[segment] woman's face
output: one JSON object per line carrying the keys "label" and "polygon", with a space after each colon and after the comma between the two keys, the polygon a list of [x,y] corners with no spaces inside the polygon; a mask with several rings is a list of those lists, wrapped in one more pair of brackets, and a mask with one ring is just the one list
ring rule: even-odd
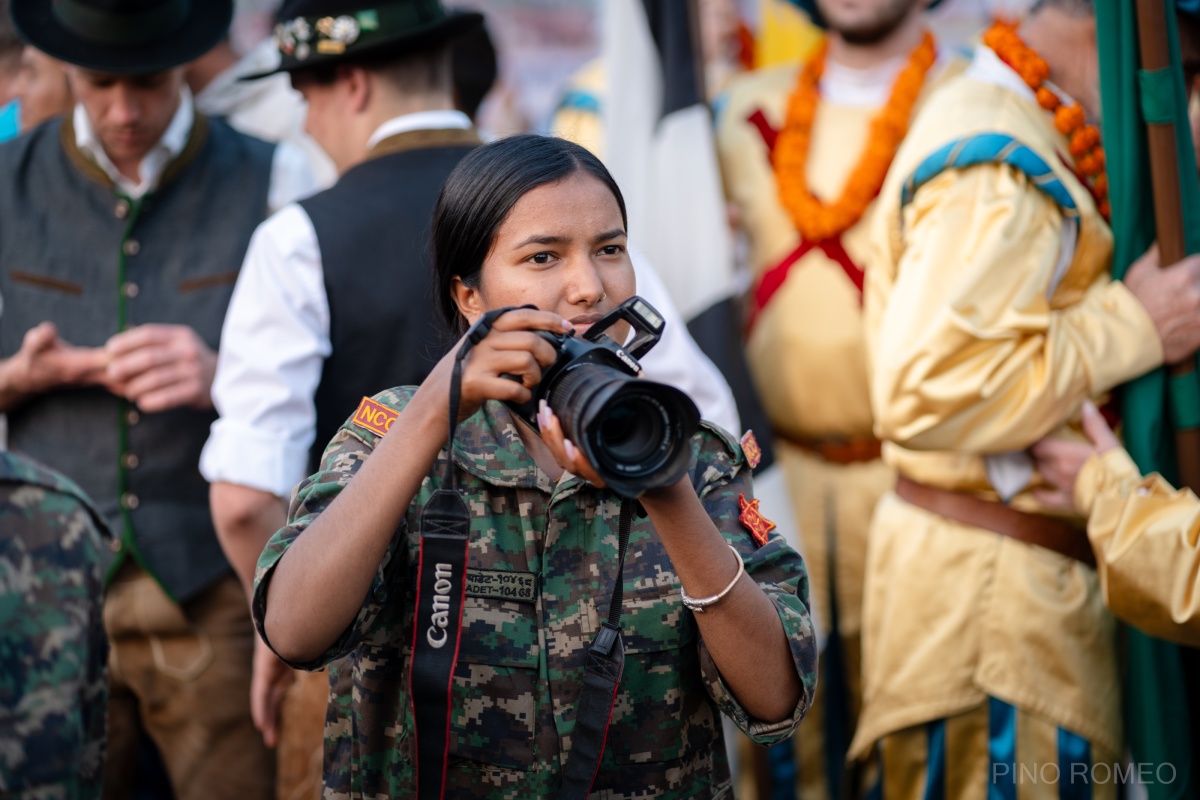
{"label": "woman's face", "polygon": [[[635,277],[626,246],[626,234],[619,207],[613,194],[601,181],[582,170],[556,182],[537,187],[520,198],[501,225],[484,262],[477,288],[468,288],[456,278],[454,292],[460,310],[470,323],[490,309],[534,303],[540,310],[553,311],[573,323],[577,334],[582,334],[591,324],[635,294]],[[620,342],[628,332],[628,324],[620,323],[607,332]]]}

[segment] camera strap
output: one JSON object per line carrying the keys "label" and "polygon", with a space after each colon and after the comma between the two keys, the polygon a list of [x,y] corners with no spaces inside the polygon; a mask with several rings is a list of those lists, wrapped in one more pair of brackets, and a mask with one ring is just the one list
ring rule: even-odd
{"label": "camera strap", "polygon": [[619,526],[619,557],[617,574],[606,620],[588,650],[585,663],[585,672],[572,739],[572,746],[565,765],[558,800],[584,800],[590,792],[598,771],[606,740],[607,731],[624,665],[624,649],[620,628],[620,620],[623,603],[623,568],[631,530],[634,502],[631,498],[623,498],[621,507]]}
{"label": "camera strap", "polygon": [[409,694],[413,705],[417,759],[417,795],[420,800],[440,800],[444,797],[450,733],[450,696],[461,637],[461,625],[465,596],[470,514],[458,485],[453,463],[453,448],[459,413],[463,364],[471,349],[489,333],[496,319],[512,308],[490,311],[472,325],[456,355],[451,378],[449,405],[449,434],[442,486],[433,492],[421,516],[418,570]]}
{"label": "camera strap", "polygon": [[[417,788],[418,800],[444,800],[450,741],[451,691],[462,632],[470,517],[453,465],[453,447],[460,403],[463,364],[471,349],[490,332],[496,319],[516,307],[508,307],[487,312],[471,326],[455,358],[450,387],[448,452],[441,488],[434,491],[422,512],[409,695],[414,709]],[[623,569],[632,523],[634,500],[623,499],[620,512],[618,569],[607,618],[586,654],[585,671],[570,752],[565,765],[558,800],[583,800],[589,793],[598,771],[624,662],[624,649],[619,627],[623,600]]]}

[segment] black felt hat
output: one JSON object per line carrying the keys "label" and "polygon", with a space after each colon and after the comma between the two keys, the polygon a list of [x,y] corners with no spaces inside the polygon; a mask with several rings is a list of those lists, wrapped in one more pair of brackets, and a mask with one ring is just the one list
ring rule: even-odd
{"label": "black felt hat", "polygon": [[275,31],[275,43],[280,55],[280,63],[277,69],[243,78],[248,80],[320,65],[354,61],[366,57],[397,56],[438,46],[481,25],[484,16],[473,12],[447,11],[439,0],[299,0],[288,0],[281,9]]}
{"label": "black felt hat", "polygon": [[61,61],[101,72],[132,74],[149,74],[182,65],[206,53],[227,34],[233,12],[233,0],[10,0],[10,14],[17,31],[26,42]]}

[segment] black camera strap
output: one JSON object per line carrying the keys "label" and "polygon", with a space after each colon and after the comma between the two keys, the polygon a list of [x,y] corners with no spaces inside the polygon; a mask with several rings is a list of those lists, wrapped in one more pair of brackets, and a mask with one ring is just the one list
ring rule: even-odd
{"label": "black camera strap", "polygon": [[[513,307],[489,311],[472,325],[455,358],[450,388],[447,456],[442,486],[433,493],[422,512],[410,692],[414,713],[418,800],[440,800],[444,798],[450,739],[451,689],[461,639],[470,519],[468,508],[457,483],[452,454],[460,404],[463,363],[472,348],[490,332],[495,320]],[[564,768],[559,800],[583,800],[589,793],[598,769],[624,663],[624,649],[620,633],[620,619],[623,602],[623,567],[631,530],[634,501],[623,499],[619,525],[619,563],[607,620],[603,623],[586,656],[585,673],[570,752]]]}
{"label": "black camera strap", "polygon": [[608,727],[624,665],[624,649],[620,628],[620,620],[623,603],[623,567],[631,531],[634,501],[625,497],[621,506],[619,526],[619,555],[618,568],[607,620],[603,623],[586,656],[585,673],[578,706],[570,753],[564,767],[558,800],[584,800],[589,794],[598,771],[605,744]]}
{"label": "black camera strap", "polygon": [[450,732],[450,696],[461,637],[461,625],[465,594],[470,515],[465,501],[458,487],[453,462],[453,448],[459,413],[463,364],[471,349],[489,333],[496,319],[510,309],[506,308],[486,313],[470,329],[455,358],[450,387],[447,453],[442,486],[433,493],[421,516],[420,542],[410,692],[413,705],[417,759],[417,795],[420,800],[441,800],[444,796]]}

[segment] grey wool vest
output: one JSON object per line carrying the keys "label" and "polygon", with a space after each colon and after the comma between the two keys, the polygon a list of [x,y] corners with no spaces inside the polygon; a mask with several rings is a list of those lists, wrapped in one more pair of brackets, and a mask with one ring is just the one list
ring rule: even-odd
{"label": "grey wool vest", "polygon": [[[101,347],[117,332],[148,323],[189,325],[215,351],[226,309],[253,230],[265,218],[274,147],[198,115],[185,151],[166,169],[159,188],[136,202],[124,197],[95,165],[78,152],[69,116],[65,121],[49,123],[0,148],[0,288],[4,306],[0,318],[0,357],[9,358],[20,348],[25,331],[46,320],[54,322],[62,339],[76,346]],[[200,452],[216,413],[187,408],[148,414],[100,387],[59,389],[31,399],[9,413],[9,445],[69,475],[93,499],[115,533],[116,561],[109,567],[109,577],[130,556],[151,573],[177,602],[187,601],[231,570],[218,543],[208,507],[208,488],[198,469]]]}

